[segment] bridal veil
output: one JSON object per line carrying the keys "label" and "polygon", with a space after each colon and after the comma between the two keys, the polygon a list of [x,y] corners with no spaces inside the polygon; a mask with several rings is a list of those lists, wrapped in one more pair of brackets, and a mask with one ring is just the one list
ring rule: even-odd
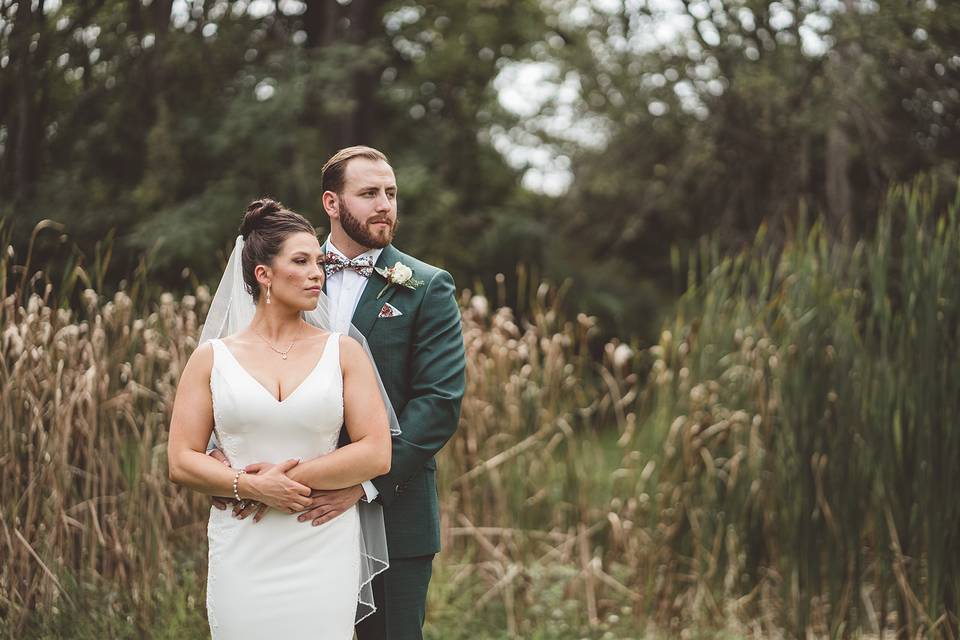
{"label": "bridal veil", "polygon": [[[219,285],[213,298],[199,339],[198,346],[213,338],[220,338],[235,333],[249,325],[255,313],[255,306],[252,296],[246,290],[242,274],[241,257],[244,242],[242,236],[238,236]],[[382,509],[379,504],[362,501],[357,505],[360,522],[360,542],[361,564],[356,622],[358,622],[375,611],[372,587],[372,578],[389,567],[386,537]],[[365,337],[352,324],[347,333],[361,344],[374,366],[380,393],[387,411],[391,434],[395,436],[400,434],[399,422],[378,373]],[[313,326],[332,331],[329,309],[329,299],[322,292],[315,310],[303,314],[304,320]],[[215,442],[215,432],[210,441]]]}

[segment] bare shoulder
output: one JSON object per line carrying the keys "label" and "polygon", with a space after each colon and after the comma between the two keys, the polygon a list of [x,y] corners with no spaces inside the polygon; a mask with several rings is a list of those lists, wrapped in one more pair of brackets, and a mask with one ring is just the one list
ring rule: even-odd
{"label": "bare shoulder", "polygon": [[350,336],[345,334],[339,334],[339,344],[342,361],[345,358],[354,358],[359,355],[366,355],[361,345],[357,340]]}
{"label": "bare shoulder", "polygon": [[332,334],[329,330],[309,325],[305,325],[301,330],[298,338],[297,343],[304,345],[309,349],[319,354],[325,349],[328,342],[328,337]]}
{"label": "bare shoulder", "polygon": [[[249,327],[219,338],[224,345],[229,346],[246,341],[250,332]],[[209,342],[204,344],[210,344]]]}
{"label": "bare shoulder", "polygon": [[189,358],[184,368],[182,377],[209,377],[213,364],[214,353],[212,342],[208,341],[196,348]]}
{"label": "bare shoulder", "polygon": [[316,340],[322,343],[324,338],[330,334],[329,330],[305,323],[301,329],[302,338],[306,340]]}
{"label": "bare shoulder", "polygon": [[[242,330],[219,339],[223,346],[235,357],[239,354],[243,354],[251,349],[259,345],[261,341],[248,327]],[[206,344],[212,346],[212,341]]]}
{"label": "bare shoulder", "polygon": [[367,354],[360,343],[355,339],[342,333],[339,338],[341,368],[345,373],[354,370],[365,370],[369,368],[370,362]]}

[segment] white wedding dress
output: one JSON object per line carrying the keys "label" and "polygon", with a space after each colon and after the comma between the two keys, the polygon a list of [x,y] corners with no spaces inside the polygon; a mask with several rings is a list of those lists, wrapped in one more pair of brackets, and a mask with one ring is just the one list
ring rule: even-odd
{"label": "white wedding dress", "polygon": [[[356,505],[333,520],[317,527],[270,508],[260,522],[234,519],[231,510],[211,509],[208,525],[209,553],[207,592],[208,618],[213,638],[236,639],[251,638],[351,640],[357,611],[361,556],[360,523]],[[211,379],[216,434],[234,469],[256,462],[278,463],[291,458],[311,459],[335,450],[343,421],[343,384],[339,353],[339,334],[332,332],[314,369],[289,396],[280,402],[244,369],[221,340],[212,339],[214,358]]]}

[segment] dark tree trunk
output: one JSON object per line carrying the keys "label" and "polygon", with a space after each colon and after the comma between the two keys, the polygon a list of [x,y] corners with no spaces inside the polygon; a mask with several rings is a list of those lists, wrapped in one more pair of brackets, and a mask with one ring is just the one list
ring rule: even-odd
{"label": "dark tree trunk", "polygon": [[[381,35],[381,19],[383,8],[386,4],[384,0],[355,0],[344,6],[332,0],[322,2],[309,2],[303,17],[303,27],[307,35],[306,46],[310,49],[318,50],[340,43],[355,46],[362,54],[365,47],[373,46]],[[327,113],[321,118],[326,136],[332,149],[359,144],[372,144],[377,111],[376,92],[381,70],[363,62],[354,68],[349,83],[340,89],[346,92],[353,106],[348,111],[335,114]],[[307,113],[323,113],[324,91],[314,91],[309,99],[314,104],[308,106]]]}
{"label": "dark tree trunk", "polygon": [[306,46],[311,49],[332,45],[336,38],[336,29],[337,23],[342,14],[342,6],[334,0],[319,0],[306,3],[307,7],[303,17],[304,30],[307,35]]}
{"label": "dark tree trunk", "polygon": [[[12,76],[6,98],[10,103],[7,114],[7,144],[0,178],[5,191],[9,191],[14,202],[22,202],[33,195],[40,172],[40,163],[43,140],[44,112],[46,103],[43,77],[47,44],[44,32],[44,2],[40,1],[34,9],[32,2],[19,2],[10,35],[10,49],[8,67]],[[31,51],[31,44],[36,36],[36,41]]]}
{"label": "dark tree trunk", "polygon": [[[831,233],[838,239],[849,241],[853,225],[853,187],[851,183],[850,168],[853,152],[853,142],[850,137],[851,115],[856,113],[855,107],[862,84],[857,72],[861,62],[862,52],[855,42],[847,42],[828,55],[827,64],[828,75],[834,84],[837,103],[826,135],[825,182],[826,209]],[[854,0],[843,0],[847,9],[853,16],[857,11]]]}
{"label": "dark tree trunk", "polygon": [[143,30],[143,21],[141,9],[141,0],[127,0],[127,8],[128,24],[131,31],[137,34],[142,34]]}
{"label": "dark tree trunk", "polygon": [[[349,132],[354,144],[374,144],[372,139],[376,108],[376,91],[382,69],[365,66],[356,71],[353,81],[353,94],[356,105],[349,127]],[[383,0],[354,0],[350,6],[350,17],[351,41],[362,47],[374,41],[379,34],[380,18],[384,3]]]}
{"label": "dark tree trunk", "polygon": [[849,221],[851,214],[852,191],[849,177],[850,155],[850,142],[841,122],[834,122],[827,131],[825,165],[826,181],[825,188],[828,218],[831,232],[836,238],[845,240],[849,238],[850,226]]}

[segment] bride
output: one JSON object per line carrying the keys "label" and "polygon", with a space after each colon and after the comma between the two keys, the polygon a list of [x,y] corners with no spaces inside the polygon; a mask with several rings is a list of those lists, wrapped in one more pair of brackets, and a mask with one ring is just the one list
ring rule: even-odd
{"label": "bride", "polygon": [[[214,299],[198,347],[185,365],[174,400],[168,447],[170,480],[208,495],[231,497],[241,503],[255,502],[269,507],[261,519],[236,520],[230,510],[211,509],[208,524],[209,557],[207,591],[208,618],[213,638],[311,637],[352,639],[354,622],[373,611],[370,579],[388,566],[380,505],[362,503],[319,527],[297,521],[296,514],[312,508],[311,491],[349,487],[388,472],[391,458],[391,432],[396,433],[396,418],[383,400],[382,387],[367,349],[356,339],[326,330],[323,255],[313,228],[306,219],[271,200],[258,200],[247,207],[233,254]],[[205,453],[212,432],[229,461],[229,468]],[[351,443],[336,449],[341,426],[346,427]]]}

